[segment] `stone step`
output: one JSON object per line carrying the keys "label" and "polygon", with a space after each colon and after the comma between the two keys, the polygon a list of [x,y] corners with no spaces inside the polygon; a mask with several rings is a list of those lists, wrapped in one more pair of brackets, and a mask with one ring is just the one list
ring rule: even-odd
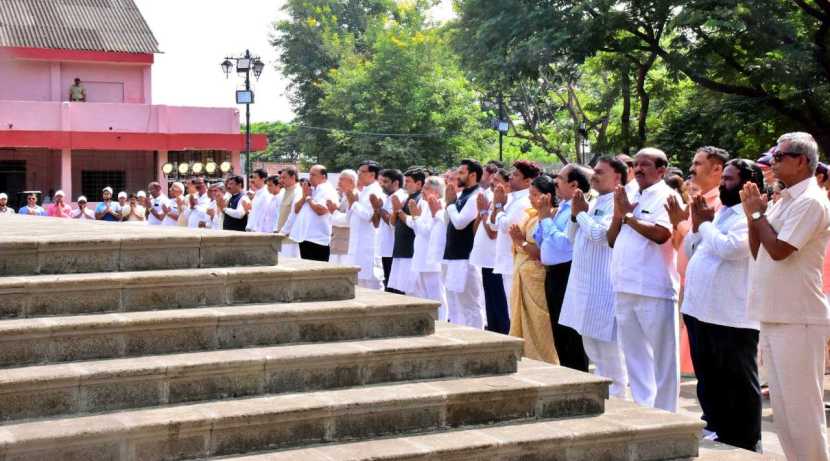
{"label": "stone step", "polygon": [[517,373],[509,375],[425,381],[211,402],[6,425],[0,428],[0,458],[6,461],[19,460],[119,459],[123,460],[180,459],[237,454],[323,442],[334,442],[388,435],[434,431],[463,426],[532,419],[598,414],[603,412],[608,383],[607,379],[523,359]]}
{"label": "stone step", "polygon": [[442,322],[430,336],[216,351],[7,369],[0,372],[0,421],[89,413],[255,395],[307,391],[413,380],[514,373],[522,350],[522,341],[516,338],[448,324]]}
{"label": "stone step", "polygon": [[263,304],[202,308],[8,320],[0,321],[0,367],[10,367],[38,363],[50,363],[197,351],[219,350],[290,343],[326,342],[356,339],[427,335],[433,333],[438,304],[431,301],[376,291],[357,289],[355,299],[350,300]]}
{"label": "stone step", "polygon": [[244,266],[267,266],[276,264],[280,238],[274,234],[247,233],[191,229],[180,227],[155,226],[41,217],[9,216],[0,221],[0,276],[152,270]]}
{"label": "stone step", "polygon": [[221,457],[227,461],[431,461],[435,460],[448,461],[514,461],[518,460],[585,461],[609,460],[632,461],[670,460],[694,458],[698,453],[698,437],[702,424],[692,418],[641,407],[627,401],[612,399],[607,401],[604,414],[580,417],[499,425],[355,442],[339,443],[250,455]]}
{"label": "stone step", "polygon": [[286,258],[278,266],[223,268],[206,268],[127,272],[0,277],[0,318],[26,318],[112,312],[127,312],[160,309],[185,308],[250,303],[350,299],[354,297],[357,268]]}

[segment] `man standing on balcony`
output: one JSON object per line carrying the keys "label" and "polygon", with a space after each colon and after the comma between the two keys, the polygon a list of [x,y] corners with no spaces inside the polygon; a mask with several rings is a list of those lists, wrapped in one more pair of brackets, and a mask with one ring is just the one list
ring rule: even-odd
{"label": "man standing on balcony", "polygon": [[69,100],[73,102],[86,102],[86,92],[84,87],[81,82],[80,78],[74,78],[74,84],[70,86],[69,95]]}
{"label": "man standing on balcony", "polygon": [[71,218],[72,210],[70,205],[66,204],[65,199],[65,194],[61,189],[54,194],[54,202],[47,208],[47,212],[48,216],[52,217],[65,218]]}
{"label": "man standing on balcony", "polygon": [[5,216],[12,215],[16,214],[12,208],[7,206],[8,201],[8,197],[6,193],[0,193],[0,216]]}

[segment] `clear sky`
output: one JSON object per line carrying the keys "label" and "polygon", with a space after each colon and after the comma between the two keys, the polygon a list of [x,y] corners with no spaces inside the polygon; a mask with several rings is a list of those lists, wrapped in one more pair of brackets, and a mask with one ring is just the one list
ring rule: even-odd
{"label": "clear sky", "polygon": [[[235,106],[235,90],[243,87],[243,79],[232,73],[227,80],[219,65],[225,56],[240,55],[247,49],[261,57],[267,65],[259,81],[254,81],[255,102],[251,107],[252,121],[289,121],[294,117],[285,95],[287,82],[275,67],[278,63],[276,50],[269,44],[269,35],[273,29],[273,24],[279,17],[283,0],[135,0],[158,40],[163,54],[157,55],[153,70],[153,85],[152,92],[154,104],[217,107]],[[445,19],[453,14],[448,0],[434,10],[435,19]],[[240,106],[240,115],[244,120],[244,106]]]}

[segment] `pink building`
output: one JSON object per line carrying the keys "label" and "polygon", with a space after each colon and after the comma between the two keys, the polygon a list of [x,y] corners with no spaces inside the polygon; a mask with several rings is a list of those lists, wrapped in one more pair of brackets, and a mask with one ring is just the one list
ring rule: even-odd
{"label": "pink building", "polygon": [[[231,162],[234,172],[241,174],[240,151],[244,150],[244,137],[241,133],[237,108],[206,108],[153,105],[151,100],[152,68],[155,53],[159,53],[157,40],[132,0],[87,0],[81,3],[71,0],[3,0],[0,4],[0,192],[6,192],[13,198],[21,190],[64,190],[73,200],[83,193],[95,202],[105,184],[119,190],[135,191],[145,189],[150,180],[168,181],[161,168],[166,163]],[[87,94],[87,102],[70,102],[70,87],[76,78],[80,78]],[[254,135],[251,150],[263,150],[267,143],[265,135]]]}

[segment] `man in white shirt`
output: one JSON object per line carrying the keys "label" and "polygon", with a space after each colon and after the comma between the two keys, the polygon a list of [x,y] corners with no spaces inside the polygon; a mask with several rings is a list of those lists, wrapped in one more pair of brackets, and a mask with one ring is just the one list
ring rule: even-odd
{"label": "man in white shirt", "polygon": [[581,335],[585,353],[596,366],[596,374],[612,379],[609,394],[624,399],[628,381],[622,352],[618,340],[614,304],[614,295],[611,278],[612,249],[609,244],[607,234],[612,221],[614,206],[614,190],[627,179],[627,165],[615,157],[604,157],[597,162],[590,180],[593,188],[599,195],[592,203],[588,204],[586,195],[581,191],[574,192],[567,233],[573,245],[573,258],[559,320],[559,324],[572,328]]}
{"label": "man in white shirt", "polygon": [[73,210],[72,219],[95,220],[95,214],[93,210],[87,208],[87,198],[84,196],[80,196],[77,200],[78,208]]}
{"label": "man in white shirt", "polygon": [[830,328],[830,309],[822,288],[822,271],[827,244],[830,239],[830,205],[826,192],[818,186],[814,174],[818,161],[817,143],[809,133],[788,133],[779,138],[772,165],[776,177],[784,186],[779,200],[767,209],[767,200],[754,183],[747,183],[740,194],[749,227],[749,244],[754,260],[751,264],[748,298],[749,319],[760,321],[761,340],[776,431],[788,460],[828,461],[825,411],[823,403],[824,352]]}
{"label": "man in white shirt", "polygon": [[445,212],[443,198],[445,191],[444,181],[439,176],[431,176],[426,179],[421,198],[418,203],[410,204],[411,214],[406,223],[412,227],[416,235],[412,265],[413,273],[417,274],[415,285],[415,296],[440,302],[438,313],[438,321],[447,321],[448,317],[446,293],[442,276],[442,263],[445,246],[447,230],[444,218]]}
{"label": "man in white shirt", "polygon": [[184,210],[185,206],[182,196],[184,193],[184,185],[180,182],[175,182],[170,186],[169,195],[169,199],[161,204],[164,217],[161,225],[168,226],[178,226],[179,217],[180,213]]}
{"label": "man in white shirt", "polygon": [[414,293],[416,280],[412,266],[412,260],[414,256],[414,248],[415,234],[412,226],[407,224],[407,220],[411,216],[410,203],[416,203],[420,201],[422,189],[426,178],[425,172],[416,166],[407,170],[404,174],[404,188],[408,197],[402,201],[395,195],[390,197],[392,204],[392,212],[390,216],[390,223],[393,227],[395,232],[395,239],[393,251],[393,264],[390,272],[389,287],[409,295]]}
{"label": "man in white shirt", "polygon": [[298,243],[292,240],[288,236],[295,217],[294,209],[298,202],[302,200],[302,194],[300,186],[298,184],[298,173],[295,166],[289,166],[280,171],[281,190],[276,199],[275,208],[279,211],[273,231],[282,236],[283,236],[280,247],[280,255],[288,257],[299,258],[300,256]]}
{"label": "man in white shirt", "polygon": [[302,184],[302,200],[296,204],[294,211],[297,215],[291,230],[290,238],[299,243],[300,258],[327,262],[329,258],[332,227],[331,215],[326,204],[330,200],[339,206],[339,200],[336,190],[328,181],[326,168],[321,165],[315,165],[309,171],[309,184]]}
{"label": "man in white shirt", "polygon": [[509,333],[509,323],[508,304],[501,275],[494,273],[496,251],[495,250],[497,232],[489,224],[488,218],[493,210],[494,187],[506,188],[509,175],[504,169],[500,167],[501,163],[492,161],[484,167],[483,179],[480,185],[482,192],[477,197],[477,208],[478,216],[475,222],[476,229],[473,246],[470,256],[470,263],[481,271],[486,315],[486,329],[504,334]]}
{"label": "man in white shirt", "polygon": [[638,183],[635,178],[635,162],[628,154],[619,154],[616,158],[626,164],[628,171],[628,177],[624,179],[624,188],[629,197],[629,201],[633,199],[640,189]]}
{"label": "man in white shirt", "polygon": [[154,182],[149,183],[148,188],[150,195],[147,206],[148,212],[149,212],[147,222],[151,225],[161,225],[165,215],[163,208],[163,206],[167,204],[168,199],[165,195],[161,193],[162,189],[160,183],[154,181]]}
{"label": "man in white shirt", "polygon": [[392,266],[395,238],[394,228],[389,223],[392,210],[392,204],[391,197],[396,195],[401,202],[405,201],[407,197],[407,193],[402,187],[404,179],[403,174],[398,169],[383,169],[380,174],[380,184],[386,197],[380,210],[381,219],[379,223],[380,243],[380,251],[384,276],[384,281],[385,291],[395,293],[402,294],[401,291],[390,288],[389,281]]}
{"label": "man in white shirt", "polygon": [[[510,227],[519,224],[526,215],[525,210],[531,207],[529,196],[529,189],[532,182],[541,172],[538,165],[525,159],[514,162],[509,184],[509,197],[504,188],[497,186],[494,191],[494,200],[493,211],[488,220],[494,227],[498,233],[496,240],[494,273],[501,275],[506,298],[509,304],[511,296],[513,277],[513,244],[509,231]],[[507,324],[509,332],[509,317]]]}
{"label": "man in white shirt", "polygon": [[0,193],[0,216],[13,215],[16,213],[12,208],[7,206],[8,201],[8,197],[6,193]]}
{"label": "man in white shirt", "polygon": [[720,442],[754,451],[760,447],[762,403],[756,358],[759,338],[759,322],[747,319],[746,301],[750,259],[748,227],[743,211],[739,194],[744,184],[751,181],[763,190],[763,172],[752,161],[736,159],[728,162],[723,170],[719,189],[722,206],[719,211],[709,205],[703,196],[697,196],[691,204],[692,231],[684,238],[685,251],[689,258],[686,274],[685,294],[681,311],[689,335],[691,354],[697,380],[697,393],[707,430]]}
{"label": "man in white shirt", "polygon": [[192,180],[195,192],[188,195],[187,200],[187,209],[184,211],[188,228],[201,228],[200,223],[206,222],[206,210],[211,200],[207,191],[207,187],[203,177],[197,177]]}
{"label": "man in white shirt", "polygon": [[332,234],[330,246],[330,253],[329,262],[341,265],[353,265],[352,259],[349,253],[350,231],[350,223],[349,208],[351,204],[346,197],[347,195],[357,197],[358,177],[356,170],[346,169],[341,171],[338,178],[337,191],[339,199],[339,205],[330,200],[326,204],[332,216]]}
{"label": "man in white shirt", "polygon": [[[380,220],[380,206],[385,196],[378,180],[381,168],[377,162],[369,160],[361,163],[358,169],[358,186],[359,192],[352,190],[343,195],[348,203],[348,213],[350,232],[348,254],[353,264],[361,267],[358,276],[358,286],[379,290],[383,289],[383,270],[380,256],[379,235],[378,224]],[[373,204],[378,205],[376,210]]]}
{"label": "man in white shirt", "polygon": [[447,269],[445,282],[449,315],[451,322],[482,329],[485,323],[485,311],[481,273],[475,266],[471,265],[469,259],[474,244],[474,222],[477,216],[477,195],[482,192],[478,185],[483,169],[478,160],[464,159],[457,171],[456,184],[448,184],[445,192],[446,202],[447,235],[444,258]]}
{"label": "man in white shirt", "polygon": [[608,232],[609,242],[613,247],[611,270],[612,283],[615,294],[615,312],[633,398],[638,404],[676,412],[679,393],[679,351],[678,347],[679,325],[675,307],[679,288],[679,278],[676,268],[676,253],[671,241],[671,223],[666,206],[668,197],[677,195],[663,180],[668,163],[665,152],[654,148],[643,148],[635,157],[635,178],[641,189],[631,201],[623,187],[618,187],[615,193],[614,215]]}
{"label": "man in white shirt", "polygon": [[246,230],[250,232],[272,232],[273,227],[266,231],[264,223],[267,212],[266,210],[271,198],[269,193],[265,184],[268,175],[265,169],[255,169],[249,177],[250,185],[250,190],[254,192],[251,209],[248,218]]}

